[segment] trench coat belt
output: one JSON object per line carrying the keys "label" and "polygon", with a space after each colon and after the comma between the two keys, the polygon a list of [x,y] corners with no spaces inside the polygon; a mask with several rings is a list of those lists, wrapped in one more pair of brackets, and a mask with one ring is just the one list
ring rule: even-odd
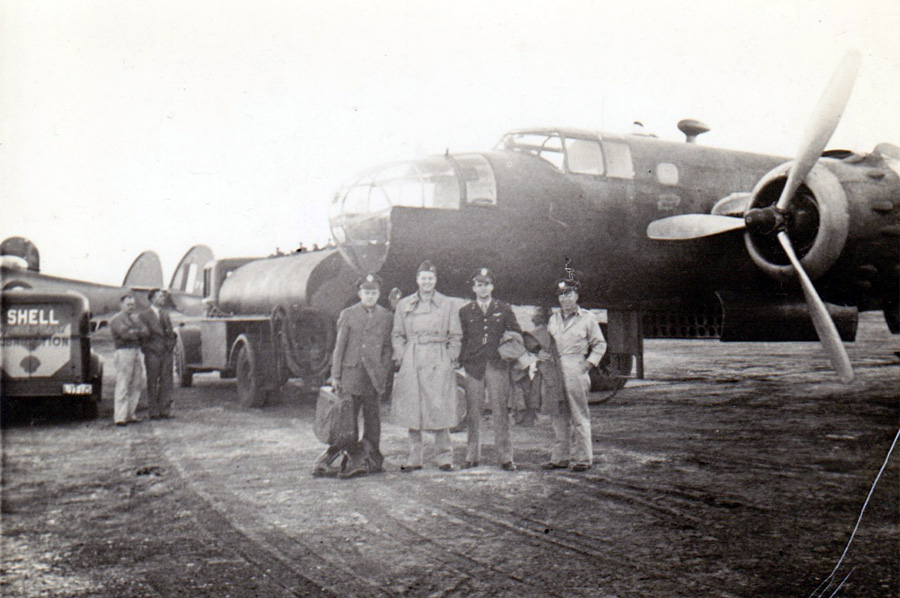
{"label": "trench coat belt", "polygon": [[448,335],[444,334],[423,333],[413,337],[415,341],[419,344],[438,343],[446,343],[449,339]]}

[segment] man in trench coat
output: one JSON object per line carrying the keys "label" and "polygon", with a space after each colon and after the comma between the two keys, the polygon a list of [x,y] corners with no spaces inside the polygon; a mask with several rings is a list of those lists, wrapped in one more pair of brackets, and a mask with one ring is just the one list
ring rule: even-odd
{"label": "man in trench coat", "polygon": [[396,424],[409,429],[409,454],[406,461],[401,467],[401,471],[414,471],[422,468],[424,451],[422,433],[424,429],[435,433],[436,462],[440,470],[447,471],[452,470],[452,447],[449,430],[458,423],[455,367],[460,352],[462,332],[456,302],[435,290],[437,271],[433,264],[426,260],[417,269],[418,292],[401,299],[396,308],[392,336],[395,363],[400,367],[394,379],[392,394],[392,420]]}

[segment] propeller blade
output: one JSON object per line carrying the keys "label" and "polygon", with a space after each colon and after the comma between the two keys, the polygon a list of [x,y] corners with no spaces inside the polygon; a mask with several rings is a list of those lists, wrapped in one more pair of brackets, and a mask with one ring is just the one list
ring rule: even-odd
{"label": "propeller blade", "polygon": [[683,214],[660,219],[652,222],[648,225],[647,234],[649,238],[657,240],[686,240],[706,237],[744,228],[745,224],[743,218],[706,214]]}
{"label": "propeller blade", "polygon": [[842,382],[847,383],[851,382],[854,376],[849,359],[838,332],[825,306],[808,276],[805,272],[793,249],[790,239],[785,231],[778,232],[778,240],[791,262],[800,279],[801,284],[817,334],[831,361],[833,366]]}
{"label": "propeller blade", "polygon": [[851,50],[845,56],[830,80],[818,103],[788,175],[787,181],[777,204],[777,208],[782,211],[786,210],[794,194],[817,161],[834,132],[849,99],[860,63],[861,57],[859,51]]}

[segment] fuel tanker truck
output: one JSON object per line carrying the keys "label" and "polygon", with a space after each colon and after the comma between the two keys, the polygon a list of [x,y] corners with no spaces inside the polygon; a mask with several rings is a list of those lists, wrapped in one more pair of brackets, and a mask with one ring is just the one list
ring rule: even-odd
{"label": "fuel tanker truck", "polygon": [[335,324],[340,311],[354,299],[354,282],[358,275],[334,248],[260,258],[227,258],[210,261],[204,268],[203,289],[206,316],[198,319],[186,319],[176,327],[175,372],[180,386],[191,386],[193,373],[219,371],[221,378],[236,378],[239,398],[243,406],[262,407],[269,397],[278,393],[289,379],[302,379],[304,389],[314,392],[327,379],[335,337]]}

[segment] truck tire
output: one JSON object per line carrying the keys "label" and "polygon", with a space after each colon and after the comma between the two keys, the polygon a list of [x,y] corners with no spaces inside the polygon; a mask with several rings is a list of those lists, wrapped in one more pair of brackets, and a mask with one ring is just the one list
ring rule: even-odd
{"label": "truck tire", "polygon": [[99,401],[94,396],[84,399],[79,406],[79,419],[86,420],[93,420],[97,419],[99,412]]}
{"label": "truck tire", "polygon": [[239,344],[235,364],[238,396],[242,407],[262,407],[266,404],[267,393],[262,387],[261,365],[251,342],[246,336],[242,335],[237,339]]}
{"label": "truck tire", "polygon": [[187,368],[185,353],[182,339],[179,337],[175,347],[173,363],[175,379],[180,387],[187,388],[192,386],[193,372]]}
{"label": "truck tire", "polygon": [[102,362],[97,355],[92,354],[91,358],[92,392],[91,396],[83,400],[78,408],[78,413],[79,419],[86,420],[92,420],[97,419],[99,412],[99,408],[102,398],[102,387],[103,367]]}

